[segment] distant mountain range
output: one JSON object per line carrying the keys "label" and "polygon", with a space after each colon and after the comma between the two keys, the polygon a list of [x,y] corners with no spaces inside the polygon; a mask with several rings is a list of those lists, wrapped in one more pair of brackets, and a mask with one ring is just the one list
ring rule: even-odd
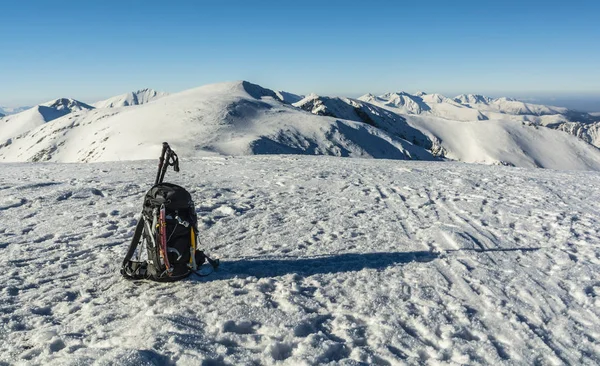
{"label": "distant mountain range", "polygon": [[31,106],[13,107],[4,107],[0,106],[0,117],[13,114],[19,113],[28,109],[32,107]]}
{"label": "distant mountain range", "polygon": [[600,117],[563,108],[527,103],[508,98],[490,98],[479,95],[462,95],[452,98],[437,94],[394,92],[381,95],[367,94],[355,99],[312,95],[302,96],[287,92],[275,91],[244,81],[209,85],[169,95],[149,88],[121,95],[90,105],[70,99],[58,99],[0,119],[0,161],[49,161],[82,162],[154,158],[162,141],[169,141],[183,157],[215,155],[280,154],[320,154],[355,157],[432,160],[450,159],[464,162],[564,169],[585,169],[600,170]]}

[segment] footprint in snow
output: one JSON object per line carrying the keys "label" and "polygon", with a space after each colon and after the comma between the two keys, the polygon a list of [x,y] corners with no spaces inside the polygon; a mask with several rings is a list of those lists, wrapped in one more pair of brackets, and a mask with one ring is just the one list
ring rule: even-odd
{"label": "footprint in snow", "polygon": [[222,326],[222,331],[226,333],[246,334],[250,334],[255,333],[254,327],[259,324],[247,320],[243,320],[236,322],[232,320],[227,320],[229,321],[224,322]]}

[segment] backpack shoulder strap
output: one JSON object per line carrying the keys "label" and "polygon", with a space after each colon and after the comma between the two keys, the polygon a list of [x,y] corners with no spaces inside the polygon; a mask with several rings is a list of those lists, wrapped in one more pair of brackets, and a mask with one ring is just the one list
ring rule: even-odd
{"label": "backpack shoulder strap", "polygon": [[141,215],[136,226],[135,231],[128,250],[121,266],[125,266],[131,259],[140,241],[144,226],[144,219],[143,215]]}

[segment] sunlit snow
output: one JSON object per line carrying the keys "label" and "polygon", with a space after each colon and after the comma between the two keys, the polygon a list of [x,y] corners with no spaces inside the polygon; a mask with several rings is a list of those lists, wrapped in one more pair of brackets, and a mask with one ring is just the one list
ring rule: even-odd
{"label": "sunlit snow", "polygon": [[3,164],[0,179],[0,364],[97,364],[258,365],[368,364],[373,365],[431,364],[600,364],[600,234],[599,230],[600,174],[595,172],[569,172],[449,163],[295,156],[240,157],[210,157],[181,161],[181,174],[167,173],[167,180],[188,187],[196,202],[203,248],[222,262],[220,271],[203,278],[194,277],[172,284],[125,281],[118,272],[141,208],[142,197],[154,179],[156,160],[86,164]]}

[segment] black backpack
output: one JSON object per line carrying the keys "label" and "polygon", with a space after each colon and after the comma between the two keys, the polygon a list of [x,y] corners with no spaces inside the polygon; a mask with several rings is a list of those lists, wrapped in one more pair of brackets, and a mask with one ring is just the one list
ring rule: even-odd
{"label": "black backpack", "polygon": [[212,260],[197,248],[198,240],[197,217],[193,201],[189,192],[178,185],[162,182],[165,173],[168,166],[173,166],[175,171],[180,171],[177,156],[165,141],[159,163],[159,168],[154,186],[145,195],[141,217],[138,222],[128,251],[122,264],[121,273],[127,279],[148,279],[158,281],[175,281],[186,277],[192,273],[200,274],[195,271],[207,261],[216,270],[219,264],[218,260]]}

